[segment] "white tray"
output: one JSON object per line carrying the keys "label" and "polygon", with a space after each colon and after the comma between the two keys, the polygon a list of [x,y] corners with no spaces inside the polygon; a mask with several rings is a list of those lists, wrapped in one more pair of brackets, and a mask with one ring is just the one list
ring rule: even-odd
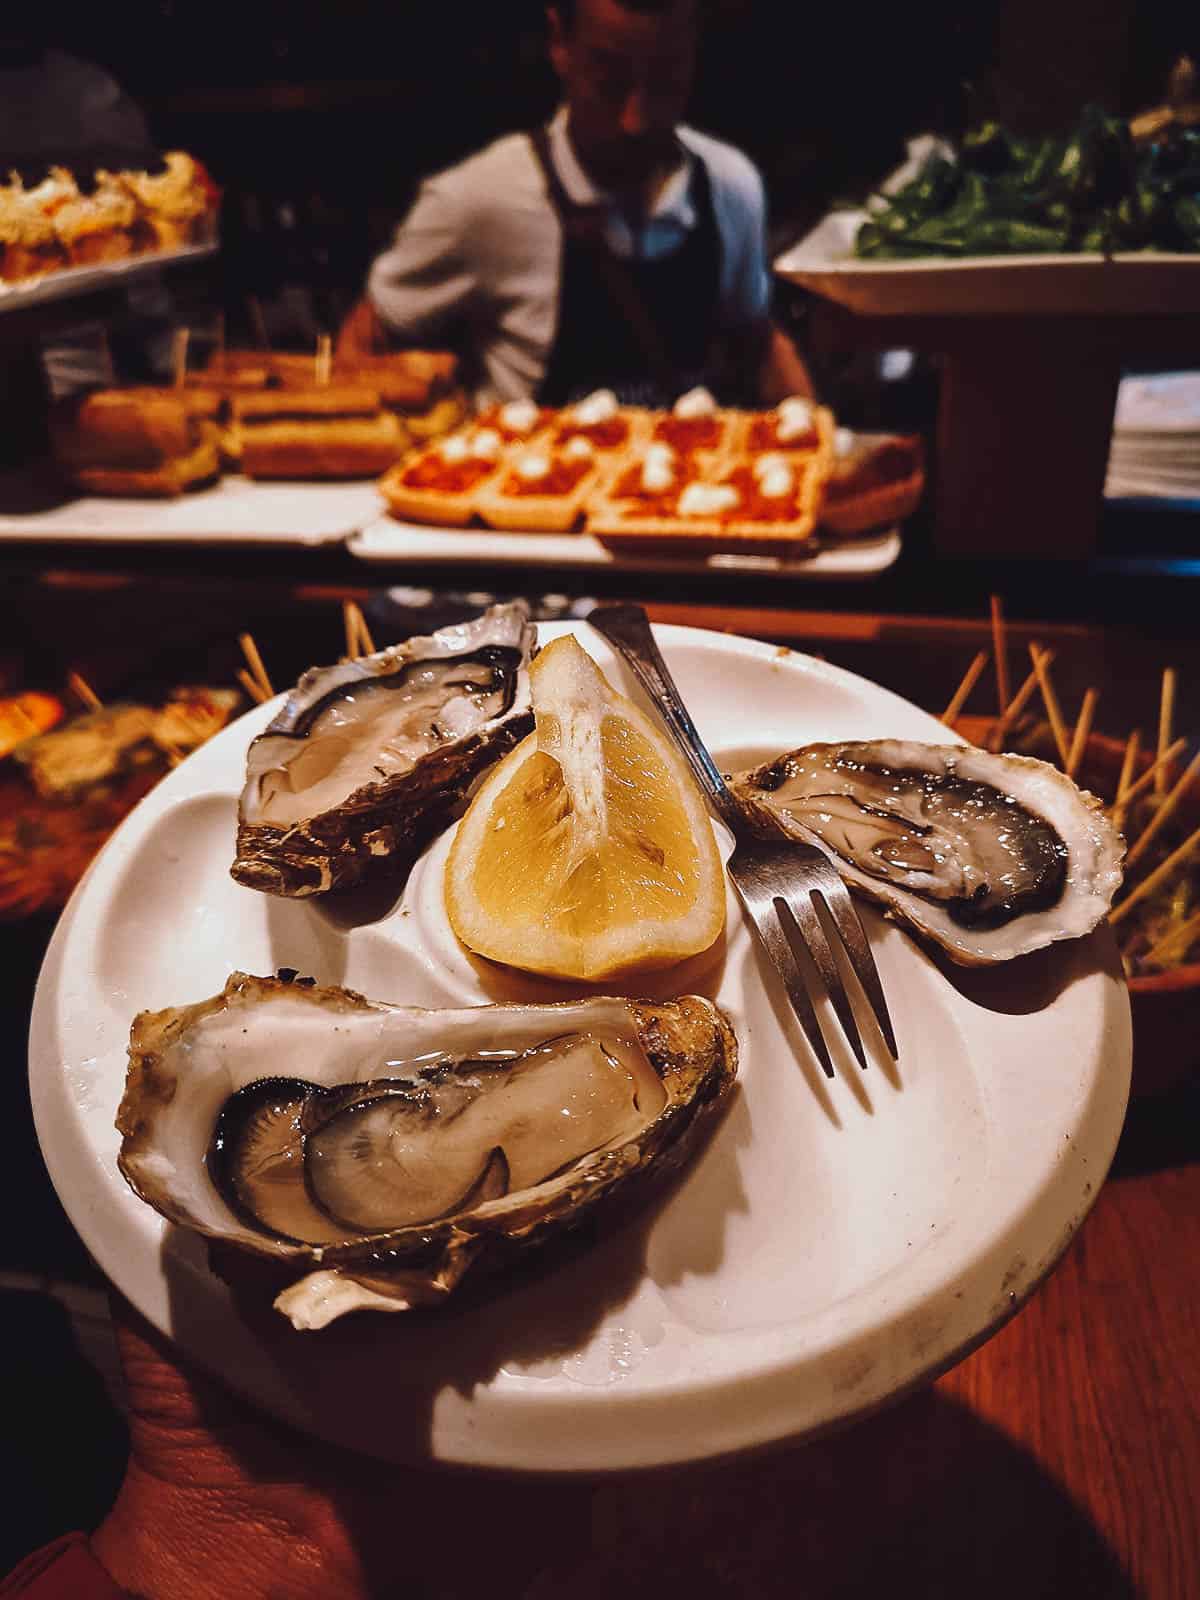
{"label": "white tray", "polygon": [[866,580],[880,575],[894,564],[902,550],[899,530],[893,527],[874,536],[839,541],[802,560],[786,560],[778,556],[733,554],[689,558],[616,553],[589,534],[526,534],[477,529],[440,529],[410,523],[385,515],[350,537],[349,552],[363,561],[395,566],[441,564],[478,569],[479,565],[695,573],[740,573],[812,580]]}
{"label": "white tray", "polygon": [[1120,383],[1114,419],[1114,434],[1123,440],[1136,439],[1139,445],[1175,440],[1182,449],[1185,443],[1195,450],[1200,436],[1200,371],[1179,371],[1126,377]]}
{"label": "white tray", "polygon": [[311,546],[342,542],[378,517],[382,503],[374,479],[332,483],[253,481],[236,475],[223,477],[213,488],[168,499],[80,496],[48,509],[23,513],[0,512],[0,542],[164,543]]}
{"label": "white tray", "polygon": [[[130,1020],[139,1009],[191,1003],[219,992],[232,968],[267,974],[282,966],[395,1003],[444,1006],[571,999],[579,990],[470,959],[450,932],[440,891],[450,833],[429,847],[393,906],[278,899],[237,885],[228,874],[247,745],[278,709],[279,701],[251,711],[171,772],[123,823],[90,868],[59,922],[38,983],[30,1034],[32,1104],[47,1167],[70,1217],[98,1263],[151,1322],[261,1405],[323,1437],[390,1459],[551,1471],[623,1470],[707,1457],[825,1429],[944,1369],[1014,1313],[1059,1258],[1096,1197],[1117,1142],[1130,1081],[1129,998],[1109,929],[991,970],[943,969],[900,929],[863,908],[900,1044],[898,1069],[873,1045],[865,1073],[835,1041],[836,1078],[824,1079],[729,891],[726,942],[682,967],[639,980],[640,994],[708,993],[726,1009],[740,1040],[738,1083],[727,1114],[671,1193],[576,1256],[542,1268],[478,1304],[424,1316],[362,1314],[318,1333],[297,1333],[263,1296],[240,1304],[210,1268],[203,1241],[171,1226],[134,1196],[117,1170],[115,1113],[124,1082]],[[844,670],[767,644],[681,627],[654,630],[684,698],[720,765],[754,759],[812,740],[894,737],[946,740],[945,726],[890,693]],[[539,625],[541,643],[571,630],[624,692],[641,695],[600,635],[581,623]]]}
{"label": "white tray", "polygon": [[831,212],[801,241],[775,259],[775,272],[854,311],[871,314],[971,315],[1072,314],[1095,315],[1189,313],[1200,311],[1200,254],[1121,253],[1110,257],[1077,254],[949,258],[939,257],[902,262],[861,260],[853,257],[853,241],[868,212],[861,210]]}
{"label": "white tray", "polygon": [[33,279],[0,283],[0,315],[97,291],[120,288],[131,279],[161,269],[206,258],[215,254],[218,247],[214,242],[185,247],[178,250],[153,252],[95,265],[62,268]]}

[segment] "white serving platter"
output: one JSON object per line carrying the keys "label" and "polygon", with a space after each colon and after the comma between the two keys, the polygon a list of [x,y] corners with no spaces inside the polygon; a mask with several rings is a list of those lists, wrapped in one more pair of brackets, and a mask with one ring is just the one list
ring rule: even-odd
{"label": "white serving platter", "polygon": [[153,252],[97,264],[63,268],[32,279],[0,283],[0,316],[102,290],[120,289],[132,280],[160,270],[210,257],[216,253],[218,245],[214,242],[184,247],[178,250]]}
{"label": "white serving platter", "polygon": [[374,479],[329,483],[256,481],[230,474],[210,488],[170,498],[134,498],[79,496],[41,510],[0,512],[0,542],[81,542],[104,544],[181,543],[203,545],[279,545],[312,546],[342,542],[378,517],[382,503]]}
{"label": "white serving platter", "polygon": [[[936,965],[900,928],[864,912],[901,1046],[897,1069],[876,1046],[865,1073],[839,1048],[835,1080],[824,1079],[729,893],[726,939],[709,954],[637,985],[642,994],[708,993],[726,1010],[740,1041],[739,1083],[723,1121],[665,1200],[586,1250],[474,1304],[429,1315],[360,1314],[319,1333],[296,1333],[254,1284],[236,1300],[198,1238],[172,1227],[132,1194],[118,1172],[114,1116],[123,1088],[129,1025],[136,1011],[194,1002],[218,992],[232,968],[267,974],[282,966],[386,1000],[429,1006],[570,999],[577,990],[470,959],[448,929],[440,889],[450,832],[421,857],[398,898],[383,904],[281,900],[240,887],[228,875],[246,747],[280,702],[252,710],[178,767],[138,806],[98,856],[60,919],[37,986],[30,1041],[31,1096],[45,1163],[73,1223],[103,1270],[150,1321],[234,1388],[314,1434],[389,1460],[555,1472],[619,1470],[696,1460],[807,1435],[860,1415],[951,1365],[1013,1314],[1057,1262],[1097,1195],[1117,1143],[1130,1084],[1131,1040],[1127,991],[1109,930],[983,972]],[[655,632],[702,734],[723,766],[809,741],[886,735],[945,741],[942,723],[861,677],[783,648],[699,630],[663,626]],[[541,641],[572,630],[625,693],[638,691],[602,638],[581,623],[540,626]]]}
{"label": "white serving platter", "polygon": [[414,524],[384,514],[349,539],[349,553],[366,562],[394,566],[443,565],[455,567],[575,568],[631,572],[727,573],[831,581],[864,580],[879,576],[893,565],[901,553],[901,534],[895,527],[875,535],[821,544],[812,556],[794,560],[771,555],[726,554],[703,557],[640,555],[610,549],[590,534],[524,534],[476,528],[444,529]]}
{"label": "white serving platter", "polygon": [[1110,257],[1076,254],[951,258],[937,257],[908,261],[859,260],[853,256],[853,241],[868,213],[861,209],[830,212],[809,234],[774,260],[775,272],[856,312],[878,315],[1135,315],[1190,314],[1200,311],[1200,254],[1124,252]]}

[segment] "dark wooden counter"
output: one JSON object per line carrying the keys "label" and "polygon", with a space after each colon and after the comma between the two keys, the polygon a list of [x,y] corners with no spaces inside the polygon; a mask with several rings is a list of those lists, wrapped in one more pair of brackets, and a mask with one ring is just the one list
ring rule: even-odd
{"label": "dark wooden counter", "polygon": [[[1059,1269],[1009,1325],[935,1385],[836,1437],[740,1464],[601,1487],[593,1493],[592,1526],[596,1547],[570,1576],[570,1590],[581,1600],[662,1594],[827,1600],[895,1592],[976,1600],[1066,1600],[1187,1600],[1200,1593],[1200,1300],[1195,1263],[1200,1246],[1200,1153],[1195,1134],[1200,1097],[1193,1089],[1157,1106],[1136,1108],[1114,1173]],[[1191,1115],[1191,1149],[1164,1150],[1169,1124]],[[566,1592],[564,1571],[533,1589],[537,1600]]]}

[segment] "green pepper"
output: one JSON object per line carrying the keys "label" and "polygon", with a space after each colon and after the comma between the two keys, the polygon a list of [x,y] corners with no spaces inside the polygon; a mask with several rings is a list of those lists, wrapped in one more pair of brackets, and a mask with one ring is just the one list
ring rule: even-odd
{"label": "green pepper", "polygon": [[973,251],[980,254],[1005,253],[1054,253],[1063,251],[1068,243],[1066,230],[1043,226],[1036,223],[1012,219],[988,219],[978,222],[968,238]]}
{"label": "green pepper", "polygon": [[1003,128],[995,121],[988,121],[975,130],[968,131],[963,138],[961,159],[964,166],[981,173],[994,174],[1008,171],[1014,164],[1014,153],[1008,136]]}
{"label": "green pepper", "polygon": [[855,248],[858,255],[901,260],[936,253],[951,255],[1076,250],[1200,249],[1200,129],[1172,129],[1147,149],[1135,149],[1127,124],[1089,105],[1068,138],[1023,139],[1012,136],[996,122],[985,123],[967,133],[957,162],[933,154],[914,176],[863,223]]}

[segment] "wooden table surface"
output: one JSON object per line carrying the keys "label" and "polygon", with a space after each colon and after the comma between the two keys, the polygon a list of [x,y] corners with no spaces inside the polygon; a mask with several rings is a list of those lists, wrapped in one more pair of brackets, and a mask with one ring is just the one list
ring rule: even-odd
{"label": "wooden table surface", "polygon": [[[938,1383],[836,1437],[727,1466],[604,1486],[593,1492],[592,1526],[596,1547],[572,1572],[570,1588],[582,1600],[667,1593],[816,1599],[885,1593],[895,1586],[915,1595],[991,1597],[1188,1600],[1200,1593],[1200,1304],[1196,1268],[1200,1243],[1200,1177],[1193,1134],[1190,1164],[1113,1175],[1058,1270],[1011,1323]],[[535,1587],[536,1600],[564,1592],[564,1571]]]}
{"label": "wooden table surface", "polygon": [[[1196,1599],[1200,1584],[1200,1080],[1186,1074],[1165,1094],[1134,1099],[1112,1176],[1058,1269],[1006,1327],[932,1386],[828,1439],[703,1468],[609,1480],[578,1490],[582,1542],[530,1591],[530,1600],[571,1593],[578,1600],[631,1596],[857,1596],[901,1586],[926,1596]],[[656,606],[653,615],[790,641],[858,668],[932,705],[977,645],[982,622]],[[1082,625],[1047,638],[1092,668],[1110,653],[1126,675],[1153,684],[1150,640],[1145,661]],[[530,1488],[531,1517],[536,1525],[538,1489]]]}

